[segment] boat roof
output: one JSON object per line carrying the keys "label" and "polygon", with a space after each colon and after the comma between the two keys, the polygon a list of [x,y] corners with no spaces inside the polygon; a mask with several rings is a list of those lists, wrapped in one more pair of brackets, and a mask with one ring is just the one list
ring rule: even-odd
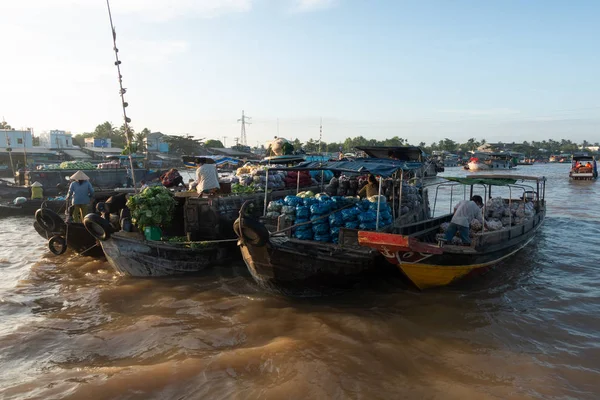
{"label": "boat roof", "polygon": [[543,181],[547,181],[545,177],[519,175],[499,174],[481,174],[473,175],[474,174],[463,177],[445,177],[444,179],[468,185],[480,184],[498,186],[504,186],[514,184],[520,181],[534,181],[538,182]]}
{"label": "boat roof", "polygon": [[576,161],[585,160],[587,160],[592,161],[596,159],[592,156],[588,155],[573,155],[572,159]]}
{"label": "boat roof", "polygon": [[263,158],[260,162],[260,164],[268,164],[272,163],[274,164],[278,164],[297,163],[305,161],[304,155],[282,155],[280,156],[272,156]]}
{"label": "boat roof", "polygon": [[426,156],[422,149],[416,146],[361,146],[355,148],[366,153],[370,157],[381,159],[389,159],[391,154],[395,155],[399,159],[405,161],[421,161],[421,158]]}
{"label": "boat roof", "polygon": [[367,158],[359,158],[352,161],[342,161],[316,162],[306,161],[295,166],[291,167],[275,167],[270,169],[277,170],[291,171],[310,170],[326,170],[342,172],[363,174],[368,173],[385,177],[391,176],[396,172],[402,170],[412,170],[420,168],[424,165],[420,162],[401,161],[389,159]]}

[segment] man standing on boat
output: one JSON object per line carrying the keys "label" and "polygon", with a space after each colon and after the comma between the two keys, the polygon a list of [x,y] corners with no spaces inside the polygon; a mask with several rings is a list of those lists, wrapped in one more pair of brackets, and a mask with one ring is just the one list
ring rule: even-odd
{"label": "man standing on boat", "polygon": [[73,181],[70,185],[68,192],[67,199],[72,201],[73,209],[73,216],[74,222],[82,222],[88,211],[88,207],[92,200],[94,194],[94,190],[87,175],[80,170],[74,174],[69,178]]}
{"label": "man standing on boat", "polygon": [[462,241],[464,245],[471,245],[471,240],[469,235],[470,225],[471,221],[475,219],[485,225],[486,223],[482,215],[481,209],[483,206],[483,201],[480,195],[475,195],[469,200],[464,200],[458,203],[455,207],[455,211],[445,235],[445,241],[450,243],[458,230]]}
{"label": "man standing on boat", "polygon": [[200,198],[204,194],[212,194],[216,192],[220,187],[218,179],[218,173],[215,164],[210,164],[206,163],[206,158],[201,157],[196,160],[198,167],[196,171],[196,183],[197,181],[196,189]]}

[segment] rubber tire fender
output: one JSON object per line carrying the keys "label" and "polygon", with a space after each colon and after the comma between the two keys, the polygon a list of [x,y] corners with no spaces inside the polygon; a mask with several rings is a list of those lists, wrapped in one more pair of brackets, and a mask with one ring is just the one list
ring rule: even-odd
{"label": "rubber tire fender", "polygon": [[95,238],[102,241],[106,241],[110,238],[111,234],[114,230],[108,221],[100,216],[94,213],[90,213],[85,216],[83,223],[87,231]]}
{"label": "rubber tire fender", "polygon": [[[55,255],[61,255],[65,253],[67,249],[67,246],[66,241],[64,237],[60,235],[54,235],[49,239],[48,243],[48,247],[51,252]],[[60,246],[60,250],[56,248],[56,244]]]}
{"label": "rubber tire fender", "polygon": [[53,232],[58,230],[64,223],[62,219],[58,214],[51,210],[47,208],[41,208],[36,211],[35,215],[35,219],[42,229],[44,229],[48,232]]}
{"label": "rubber tire fender", "polygon": [[251,218],[245,217],[242,225],[239,218],[236,219],[233,226],[234,232],[245,242],[257,247],[265,246],[269,239],[269,232],[263,224]]}
{"label": "rubber tire fender", "polygon": [[39,235],[45,239],[48,239],[48,234],[46,230],[36,221],[34,221],[33,226],[36,231]]}

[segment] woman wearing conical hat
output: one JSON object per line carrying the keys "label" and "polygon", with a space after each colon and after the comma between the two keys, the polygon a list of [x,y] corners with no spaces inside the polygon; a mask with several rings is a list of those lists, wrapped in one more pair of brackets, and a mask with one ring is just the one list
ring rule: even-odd
{"label": "woman wearing conical hat", "polygon": [[31,186],[31,199],[43,199],[43,186],[39,181],[35,181]]}
{"label": "woman wearing conical hat", "polygon": [[73,216],[74,222],[82,222],[88,211],[88,207],[94,194],[93,188],[89,181],[89,177],[83,172],[79,170],[69,178],[73,181],[70,185],[68,192],[67,199],[72,201],[73,209]]}

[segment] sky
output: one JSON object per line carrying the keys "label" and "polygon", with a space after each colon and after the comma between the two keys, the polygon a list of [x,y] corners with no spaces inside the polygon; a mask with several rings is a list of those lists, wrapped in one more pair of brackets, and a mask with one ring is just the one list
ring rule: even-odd
{"label": "sky", "polygon": [[[240,134],[241,111],[252,118],[246,130],[248,145],[262,144],[278,135],[290,139],[318,139],[321,118],[323,122],[323,141],[330,142],[356,136],[378,139],[399,136],[414,144],[450,138],[462,143],[471,137],[502,142],[560,139],[600,141],[600,30],[598,1],[508,0],[451,1],[355,0],[111,0],[129,116],[134,128],[223,140],[229,147]],[[15,128],[32,127],[37,134],[54,128],[81,134],[108,120],[120,126],[123,119],[108,15],[105,0],[0,0],[0,51],[0,116]]]}

